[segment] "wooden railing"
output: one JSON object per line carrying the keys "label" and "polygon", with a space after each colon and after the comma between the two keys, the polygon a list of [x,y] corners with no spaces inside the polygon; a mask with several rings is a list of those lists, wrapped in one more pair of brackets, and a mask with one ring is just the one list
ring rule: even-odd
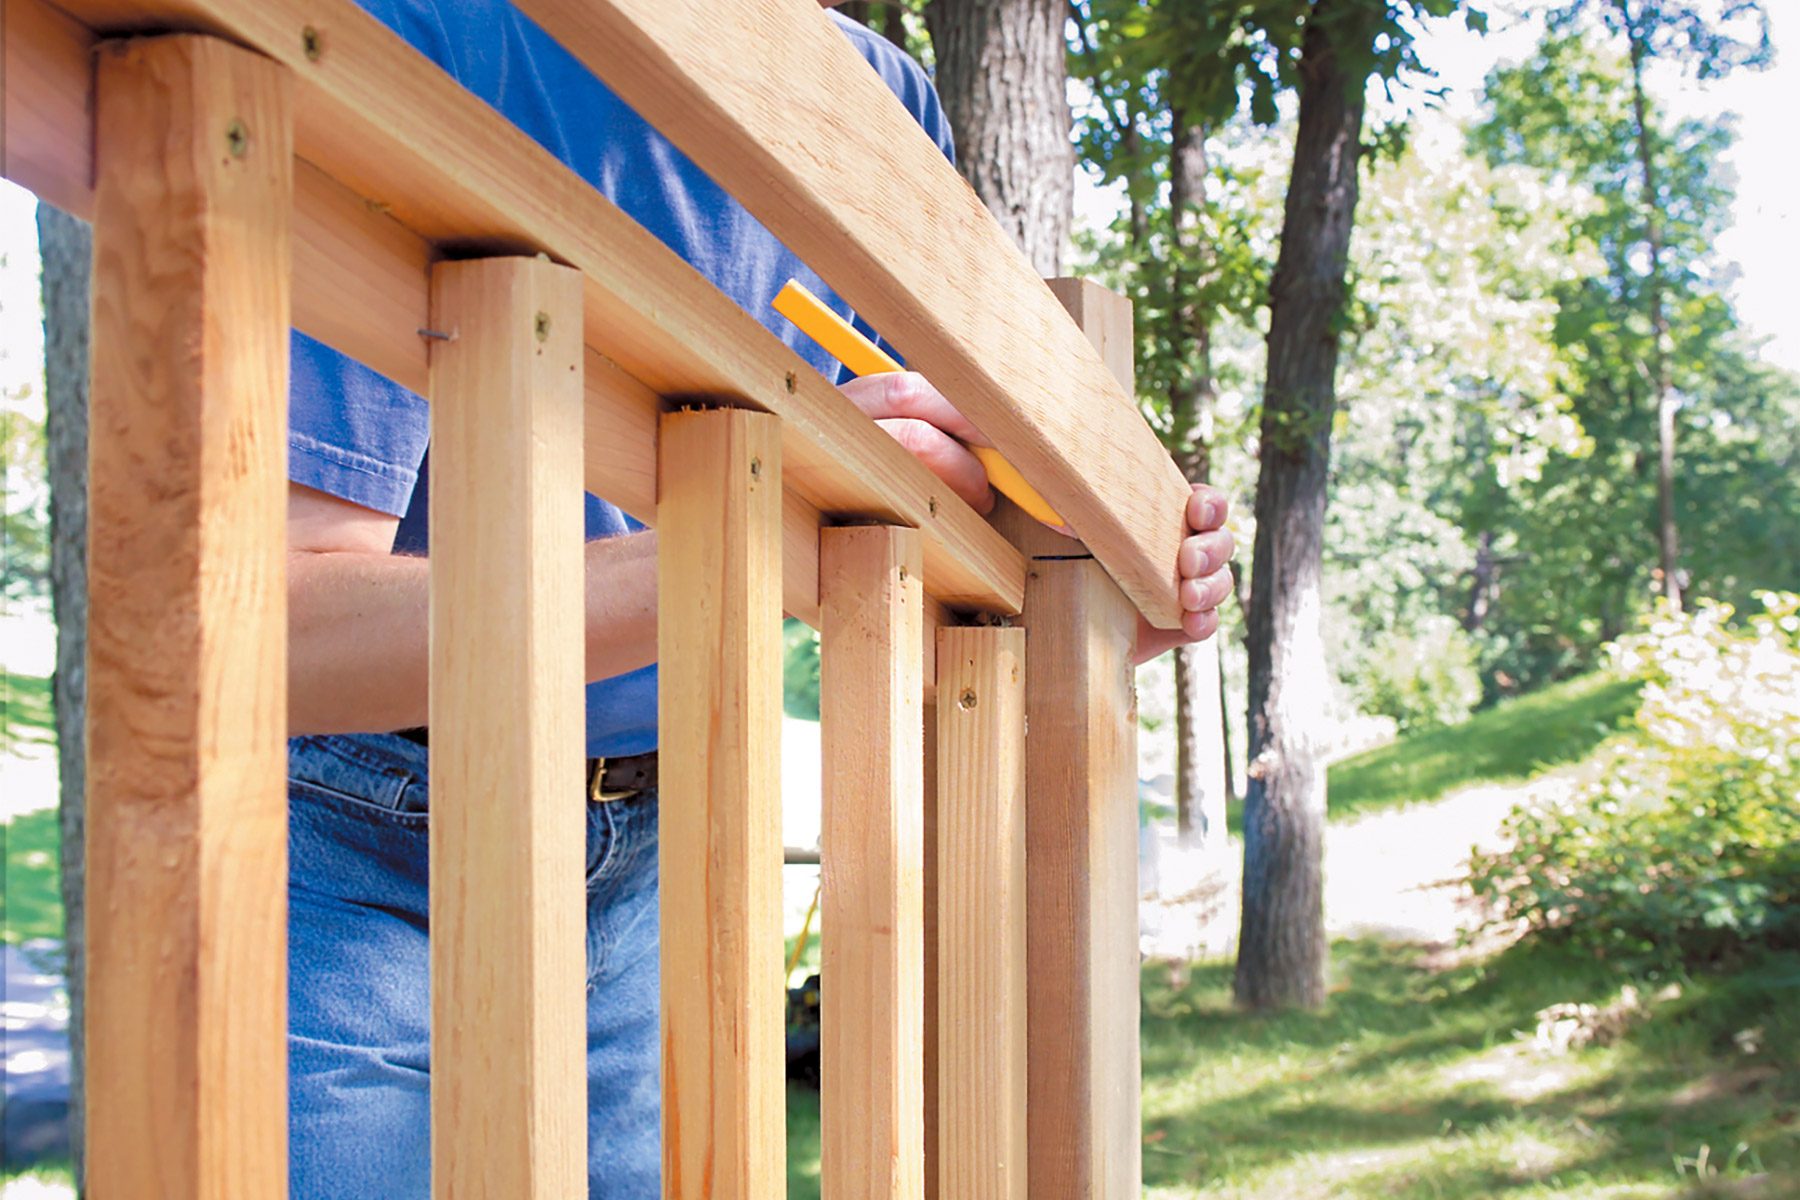
{"label": "wooden railing", "polygon": [[797,357],[617,208],[348,0],[4,0],[3,173],[96,225],[92,397],[87,1129],[91,1194],[244,1200],[285,1194],[285,532],[286,358],[290,323],[432,400],[431,777],[434,1190],[438,1196],[569,1197],[584,1190],[580,661],[582,485],[659,528],[664,1195],[761,1199],[784,1191],[779,783],[780,615],[785,609],[823,629],[823,1171],[831,1197],[1126,1197],[1138,1194],[1135,722],[1130,655],[1138,615],[1172,626],[1185,484],[1132,405],[1130,308],[1088,282],[1041,283],[934,147],[809,0],[520,0],[520,5],[747,206],[958,402],[1087,542],[1048,532],[1007,507],[990,523],[970,510]]}

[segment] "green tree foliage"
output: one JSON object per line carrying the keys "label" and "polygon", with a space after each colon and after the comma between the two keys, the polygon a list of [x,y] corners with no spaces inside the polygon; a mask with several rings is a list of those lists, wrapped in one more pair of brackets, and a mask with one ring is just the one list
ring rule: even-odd
{"label": "green tree foliage", "polygon": [[1493,682],[1507,691],[1591,664],[1601,645],[1624,632],[1649,605],[1659,577],[1658,550],[1656,328],[1645,293],[1655,283],[1668,316],[1664,361],[1673,392],[1680,467],[1673,480],[1674,513],[1685,536],[1687,591],[1741,604],[1758,587],[1790,588],[1799,583],[1795,425],[1800,419],[1800,393],[1792,379],[1762,364],[1740,330],[1727,293],[1728,275],[1711,250],[1729,215],[1730,192],[1719,159],[1732,140],[1724,120],[1671,120],[1653,103],[1647,107],[1661,200],[1659,269],[1650,271],[1647,227],[1632,183],[1638,168],[1629,61],[1571,30],[1550,34],[1530,61],[1495,72],[1488,81],[1489,115],[1471,132],[1472,145],[1493,163],[1522,165],[1587,199],[1568,212],[1565,250],[1571,257],[1590,247],[1599,267],[1554,284],[1556,380],[1585,436],[1585,454],[1549,454],[1533,477],[1504,489],[1491,473],[1477,476],[1468,494],[1464,523],[1494,536],[1500,565],[1493,614],[1486,625]]}

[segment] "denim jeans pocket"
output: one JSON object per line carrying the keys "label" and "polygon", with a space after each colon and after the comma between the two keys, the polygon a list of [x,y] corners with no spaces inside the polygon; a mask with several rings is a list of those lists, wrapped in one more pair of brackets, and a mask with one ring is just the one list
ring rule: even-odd
{"label": "denim jeans pocket", "polygon": [[427,822],[428,799],[423,748],[408,744],[397,748],[387,744],[401,741],[386,735],[298,737],[290,740],[288,774],[290,795],[320,802],[348,814],[422,830]]}

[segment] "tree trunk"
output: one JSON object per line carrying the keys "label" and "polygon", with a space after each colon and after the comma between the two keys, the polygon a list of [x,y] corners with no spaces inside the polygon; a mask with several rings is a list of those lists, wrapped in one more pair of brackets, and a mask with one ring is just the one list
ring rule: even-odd
{"label": "tree trunk", "polygon": [[1003,227],[1010,233],[1042,276],[1058,275],[1072,220],[1074,155],[1070,113],[1066,98],[1066,0],[931,0],[925,12],[937,60],[936,84],[956,138],[959,169]]}
{"label": "tree trunk", "polygon": [[1364,19],[1337,0],[1318,0],[1308,21],[1299,68],[1299,121],[1278,260],[1271,286],[1269,347],[1255,512],[1257,524],[1248,622],[1250,763],[1245,801],[1245,873],[1235,997],[1248,1008],[1315,1007],[1324,1002],[1326,957],[1321,876],[1327,781],[1319,747],[1327,679],[1321,633],[1321,558],[1340,318],[1346,301],[1346,262],[1356,203],[1365,76],[1350,68],[1338,50],[1367,35]]}
{"label": "tree trunk", "polygon": [[[1182,299],[1174,306],[1174,327],[1169,332],[1170,355],[1183,367],[1176,372],[1169,396],[1171,448],[1189,482],[1206,482],[1211,472],[1206,424],[1216,393],[1210,358],[1211,332],[1209,315],[1196,299],[1206,271],[1202,264],[1205,248],[1199,244],[1199,210],[1205,203],[1208,170],[1204,126],[1189,122],[1178,109],[1172,113],[1174,127],[1170,155],[1171,201],[1176,242],[1174,294]],[[1219,671],[1219,649],[1216,638],[1204,644],[1179,647],[1175,652],[1177,770],[1176,799],[1178,830],[1182,843],[1217,854],[1223,850],[1225,825],[1224,722]]]}
{"label": "tree trunk", "polygon": [[1644,80],[1646,52],[1644,37],[1627,0],[1616,0],[1616,6],[1627,29],[1632,67],[1634,134],[1642,174],[1641,195],[1649,264],[1647,285],[1649,314],[1653,337],[1651,371],[1659,452],[1657,473],[1659,562],[1663,595],[1678,612],[1682,607],[1682,584],[1679,572],[1679,546],[1673,494],[1675,463],[1675,400],[1670,368],[1671,350],[1663,283],[1664,243],[1661,208]]}
{"label": "tree trunk", "polygon": [[903,50],[909,50],[907,31],[905,21],[905,6],[898,0],[889,0],[882,7],[881,31],[889,41]]}
{"label": "tree trunk", "polygon": [[71,1085],[68,1135],[78,1192],[83,1182],[84,953],[85,669],[87,609],[86,545],[87,541],[88,343],[91,232],[85,223],[41,202],[36,213],[42,260],[48,460],[50,495],[52,601],[58,636],[53,696],[60,776],[61,889],[65,913],[66,984],[70,1002]]}
{"label": "tree trunk", "polygon": [[1483,628],[1493,602],[1497,564],[1493,549],[1494,535],[1491,529],[1482,529],[1477,535],[1476,552],[1469,602],[1462,624],[1466,632],[1475,633]]}

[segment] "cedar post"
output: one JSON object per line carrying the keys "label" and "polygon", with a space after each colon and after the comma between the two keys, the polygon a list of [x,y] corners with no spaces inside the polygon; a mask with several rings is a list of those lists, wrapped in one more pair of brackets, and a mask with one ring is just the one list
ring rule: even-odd
{"label": "cedar post", "polygon": [[554,1200],[586,1192],[585,843],[582,659],[569,648],[583,645],[582,302],[580,273],[540,259],[498,258],[437,264],[432,275],[432,325],[453,335],[433,347],[431,362],[431,782],[432,1187],[436,1197],[488,1196]]}
{"label": "cedar post", "polygon": [[849,526],[820,530],[822,634],[821,654],[822,818],[821,980],[821,1028],[822,1184],[827,1193],[848,1200],[922,1200],[924,1171],[922,858],[923,730],[922,722],[923,602],[920,537],[915,529],[888,526]]}
{"label": "cedar post", "polygon": [[178,36],[112,43],[98,55],[91,445],[90,634],[88,680],[87,1185],[95,1197],[176,1196],[210,1200],[272,1200],[286,1195],[286,447],[292,181],[292,86],[278,64],[212,37]]}
{"label": "cedar post", "polygon": [[779,755],[781,701],[782,483],[780,420],[770,414],[722,409],[666,413],[661,420],[659,490],[660,870],[663,1073],[663,1195],[670,1200],[764,1200],[785,1190],[785,1133]]}
{"label": "cedar post", "polygon": [[[1030,558],[1023,622],[1026,629],[1027,797],[1029,1169],[1031,1194],[1079,1200],[1111,1200],[1140,1194],[1141,1156],[1137,890],[1136,705],[1131,657],[1139,615],[1121,590],[1082,546],[1005,507],[999,523]],[[1086,280],[1058,279],[1050,286],[1130,393],[1133,385],[1130,302]]]}

